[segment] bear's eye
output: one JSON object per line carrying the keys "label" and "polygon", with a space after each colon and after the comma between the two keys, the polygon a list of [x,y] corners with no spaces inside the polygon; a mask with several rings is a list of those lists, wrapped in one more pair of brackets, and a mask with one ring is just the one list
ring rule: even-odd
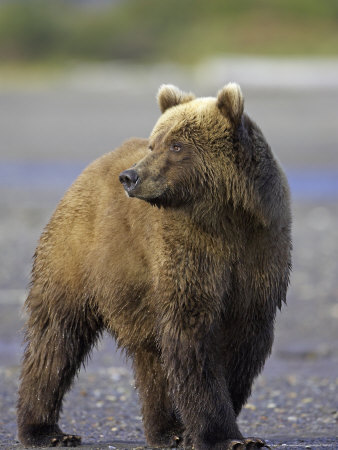
{"label": "bear's eye", "polygon": [[181,151],[182,146],[180,145],[182,144],[175,143],[173,144],[171,144],[170,149],[170,150],[174,152],[178,152]]}
{"label": "bear's eye", "polygon": [[148,149],[151,151],[153,151],[153,146],[151,145],[149,145]]}

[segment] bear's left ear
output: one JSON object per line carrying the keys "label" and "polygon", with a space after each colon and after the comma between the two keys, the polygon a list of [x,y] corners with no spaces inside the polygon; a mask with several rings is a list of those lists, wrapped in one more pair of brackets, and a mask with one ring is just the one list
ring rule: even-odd
{"label": "bear's left ear", "polygon": [[180,90],[180,89],[173,85],[167,84],[169,85],[162,85],[159,90],[157,95],[157,99],[160,109],[162,113],[168,109],[179,104],[186,103],[196,98],[192,93],[186,93]]}
{"label": "bear's left ear", "polygon": [[223,115],[230,119],[234,126],[237,126],[240,122],[244,109],[244,100],[242,92],[240,86],[236,83],[228,83],[218,92],[217,99],[217,106]]}

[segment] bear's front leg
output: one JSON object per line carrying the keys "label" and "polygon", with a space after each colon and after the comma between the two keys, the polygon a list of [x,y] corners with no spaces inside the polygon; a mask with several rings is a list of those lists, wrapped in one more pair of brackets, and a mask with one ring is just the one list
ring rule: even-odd
{"label": "bear's front leg", "polygon": [[33,286],[26,302],[26,306],[29,316],[26,326],[26,340],[27,344],[23,360],[17,407],[18,435],[20,442],[26,447],[75,447],[81,445],[81,438],[76,435],[63,433],[58,425],[58,421],[64,395],[68,391],[75,376],[83,362],[98,338],[101,328],[101,320],[84,304],[77,308],[69,306],[75,304],[75,299],[67,299],[60,296],[53,299],[46,297],[39,287]]}
{"label": "bear's front leg", "polygon": [[142,407],[142,413],[143,421],[147,443],[155,447],[177,447],[182,440],[183,432],[183,425],[177,417],[173,403],[168,391],[168,381],[163,370],[159,354],[156,349],[144,349],[137,351],[134,355],[133,364],[135,375],[136,386],[138,389]]}
{"label": "bear's front leg", "polygon": [[203,317],[194,317],[193,326],[185,319],[179,320],[180,314],[176,313],[173,320],[167,322],[163,327],[164,331],[161,337],[161,346],[163,363],[168,377],[169,388],[172,394],[185,428],[185,440],[187,444],[191,442],[196,450],[225,449],[236,448],[243,443],[243,437],[238,428],[235,414],[225,378],[223,358],[219,351],[218,340],[218,326],[211,323]]}

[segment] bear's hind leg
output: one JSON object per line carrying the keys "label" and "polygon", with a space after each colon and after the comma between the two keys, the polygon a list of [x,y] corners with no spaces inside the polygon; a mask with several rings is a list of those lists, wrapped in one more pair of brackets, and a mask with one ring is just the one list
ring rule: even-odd
{"label": "bear's hind leg", "polygon": [[64,434],[57,425],[64,395],[70,387],[75,375],[99,336],[102,327],[100,319],[85,305],[76,305],[74,301],[60,297],[52,302],[37,293],[33,286],[25,306],[30,314],[26,327],[26,347],[22,365],[21,384],[19,389],[17,418],[18,422],[18,433],[21,443],[27,446],[59,446],[70,447],[80,445],[81,440],[79,436]]}
{"label": "bear's hind leg", "polygon": [[181,442],[183,435],[183,425],[178,417],[168,393],[168,385],[158,353],[154,350],[140,350],[134,356],[134,367],[136,386],[138,389],[142,407],[143,422],[147,441],[149,445],[161,447],[176,447]]}
{"label": "bear's hind leg", "polygon": [[242,408],[251,394],[251,390],[254,380],[261,371],[267,357],[271,351],[273,340],[273,320],[265,322],[261,319],[258,324],[254,322],[250,324],[246,327],[246,339],[242,339],[242,341],[237,343],[237,349],[229,360],[227,365],[228,383],[229,390],[236,416],[239,414]]}
{"label": "bear's hind leg", "polygon": [[[236,416],[238,416],[242,408],[251,394],[251,390],[254,379],[259,374],[263,367],[266,358],[271,350],[273,339],[273,321],[265,323],[262,319],[258,325],[254,322],[247,327],[247,339],[242,342],[238,343],[237,351],[233,353],[232,358],[229,359],[227,367],[228,379],[228,386],[234,410]],[[270,448],[263,439],[253,437],[242,439],[243,448],[249,449]]]}

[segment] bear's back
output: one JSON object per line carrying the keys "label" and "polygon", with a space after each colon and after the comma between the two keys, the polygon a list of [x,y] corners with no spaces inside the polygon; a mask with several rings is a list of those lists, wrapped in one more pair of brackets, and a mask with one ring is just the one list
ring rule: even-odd
{"label": "bear's back", "polygon": [[[125,277],[122,272],[142,271],[144,265],[139,262],[144,260],[143,250],[146,246],[144,235],[144,224],[149,215],[157,212],[150,206],[138,199],[128,199],[119,181],[119,173],[125,168],[140,160],[147,153],[147,140],[134,138],[127,141],[119,148],[102,156],[89,165],[74,182],[60,202],[42,235],[36,253],[34,272],[43,278],[48,278],[67,286],[70,290],[79,290],[85,280],[89,278],[98,285],[102,285],[111,274],[115,280],[120,276],[115,272],[121,272],[121,278]],[[114,264],[114,273],[108,270]]]}

